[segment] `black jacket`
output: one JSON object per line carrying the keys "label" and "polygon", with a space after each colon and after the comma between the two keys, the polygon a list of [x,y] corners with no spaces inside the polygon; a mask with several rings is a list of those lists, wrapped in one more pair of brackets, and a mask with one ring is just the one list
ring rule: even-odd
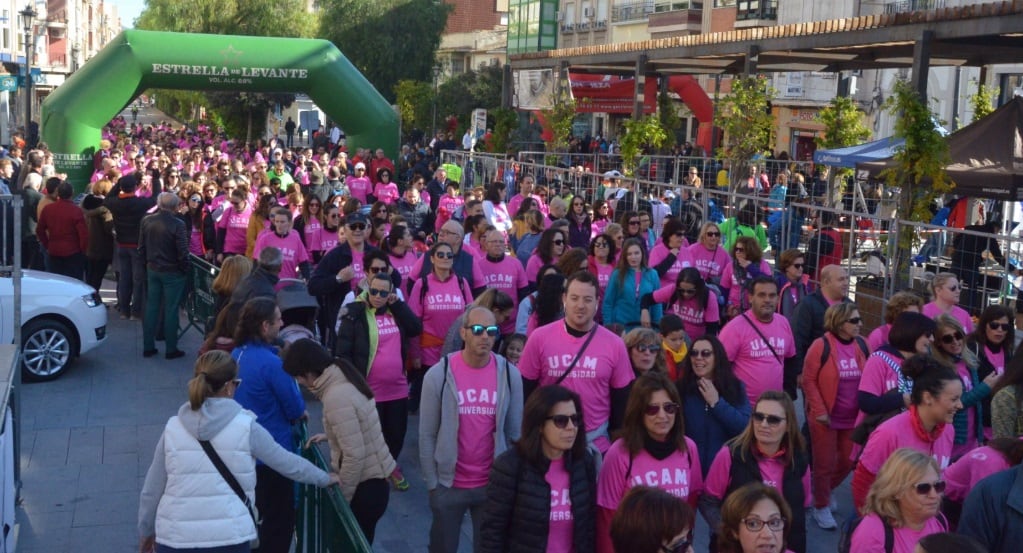
{"label": "black jacket", "polygon": [[230,303],[234,303],[243,304],[250,299],[258,297],[267,297],[272,299],[276,299],[276,293],[275,286],[280,281],[277,275],[269,273],[261,267],[257,265],[250,274],[241,281],[232,293]]}
{"label": "black jacket", "polygon": [[162,191],[162,187],[159,179],[153,179],[153,188],[151,197],[138,197],[133,193],[120,197],[122,182],[133,174],[119,179],[117,184],[113,187],[104,200],[104,204],[110,211],[113,217],[116,239],[119,245],[133,246],[138,244],[141,221],[150,209],[156,205],[157,198]]}
{"label": "black jacket", "polygon": [[[516,448],[511,448],[497,457],[491,469],[481,526],[480,553],[532,552],[543,553],[547,547],[551,500],[551,489],[545,478],[549,464],[539,467],[534,466],[521,457]],[[573,545],[576,553],[591,553],[595,551],[596,513],[596,472],[592,457],[587,453],[584,459],[576,460],[566,457],[565,466],[570,474],[570,493],[573,521]]]}
{"label": "black jacket", "polygon": [[[339,310],[345,296],[356,282],[338,282],[336,276],[342,269],[352,264],[352,254],[351,247],[346,243],[341,243],[326,253],[317,265],[310,278],[308,284],[309,293],[319,299],[327,321],[330,321],[329,330],[331,335],[327,341],[329,345],[333,345],[334,328],[333,322],[337,320]],[[393,271],[391,275],[395,287],[400,286],[401,278],[397,271]],[[365,244],[363,254],[376,250],[372,245]]]}
{"label": "black jacket", "polygon": [[[350,361],[363,375],[368,377],[369,367],[369,328],[366,316],[366,304],[361,301],[357,301],[346,306],[344,311],[340,315],[340,324],[335,349],[336,356]],[[406,340],[418,336],[422,333],[422,322],[410,309],[405,302],[399,300],[387,306],[399,329],[402,341],[402,359],[406,359]]]}
{"label": "black jacket", "polygon": [[184,223],[173,214],[165,210],[161,209],[156,212],[145,217],[140,224],[140,233],[138,237],[138,249],[141,256],[145,261],[148,270],[160,272],[170,272],[187,273],[189,268],[188,238]]}
{"label": "black jacket", "polygon": [[401,198],[397,203],[397,207],[398,213],[406,220],[406,225],[414,238],[419,238],[419,232],[429,234],[433,232],[431,221],[431,215],[429,205],[423,202],[414,205]]}

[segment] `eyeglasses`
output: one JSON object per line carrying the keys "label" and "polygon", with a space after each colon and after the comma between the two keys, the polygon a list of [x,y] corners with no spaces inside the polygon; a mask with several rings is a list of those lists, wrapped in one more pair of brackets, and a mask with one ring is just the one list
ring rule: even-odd
{"label": "eyeglasses", "polygon": [[846,320],[847,323],[851,323],[852,324],[857,325],[862,323],[862,317],[854,317]]}
{"label": "eyeglasses", "polygon": [[662,348],[657,344],[649,344],[647,345],[640,345],[634,346],[634,349],[640,352],[655,353]]}
{"label": "eyeglasses", "polygon": [[762,423],[766,421],[769,426],[776,426],[780,424],[786,420],[786,418],[775,415],[770,415],[758,412],[753,412],[752,418],[758,423]]}
{"label": "eyeglasses", "polygon": [[565,429],[568,427],[568,423],[571,422],[574,427],[578,428],[581,422],[581,418],[578,414],[566,415],[554,415],[546,417],[546,420],[551,420],[557,429]]}
{"label": "eyeglasses", "polygon": [[637,220],[631,220],[627,222],[629,226],[637,226],[641,223]]}
{"label": "eyeglasses", "polygon": [[605,248],[609,247],[609,244],[605,241],[597,241],[599,242],[594,242],[594,247],[597,248]]}
{"label": "eyeglasses", "polygon": [[1008,323],[988,322],[988,326],[990,330],[997,330],[1008,331],[1012,329],[1012,325]]}
{"label": "eyeglasses", "polygon": [[921,495],[927,495],[931,492],[932,488],[936,493],[940,494],[944,492],[946,488],[946,482],[942,480],[938,480],[933,483],[921,483],[914,486],[916,492]]}
{"label": "eyeglasses", "polygon": [[446,252],[438,251],[434,253],[435,254],[433,255],[439,259],[453,259],[456,255],[452,252]]}
{"label": "eyeglasses", "polygon": [[941,342],[945,344],[951,344],[955,342],[959,342],[963,340],[964,336],[961,332],[956,331],[955,333],[943,335],[941,338]]}
{"label": "eyeglasses", "polygon": [[696,349],[690,351],[690,355],[694,358],[708,358],[713,357],[714,353],[712,349],[695,350]]}
{"label": "eyeglasses", "polygon": [[803,268],[805,264],[801,263],[795,263],[790,266],[797,269],[803,269]]}
{"label": "eyeglasses", "polygon": [[348,225],[348,229],[355,231],[362,231],[366,229],[366,224],[362,223],[354,223]]}
{"label": "eyeglasses", "polygon": [[775,532],[782,531],[785,526],[785,521],[781,518],[772,518],[767,521],[764,521],[756,517],[749,517],[742,520],[747,530],[754,533],[759,532],[766,526],[770,531]]}
{"label": "eyeglasses", "polygon": [[189,198],[190,203],[191,202],[195,202],[197,203],[201,201],[201,197],[195,196],[197,197],[193,197]]}
{"label": "eyeglasses", "polygon": [[708,232],[707,231],[706,236],[711,237],[720,237],[722,233],[718,232]]}
{"label": "eyeglasses", "polygon": [[655,416],[663,409],[664,412],[669,415],[673,415],[677,413],[680,407],[679,404],[671,402],[666,402],[662,404],[648,404],[645,408],[644,413],[648,416]]}
{"label": "eyeglasses", "polygon": [[328,215],[329,218],[334,219],[339,219],[341,214],[335,213]]}
{"label": "eyeglasses", "polygon": [[375,296],[382,298],[386,298],[391,294],[391,290],[383,290],[370,288],[368,290],[368,294],[370,297]]}
{"label": "eyeglasses", "polygon": [[564,244],[564,240],[562,239],[558,239],[553,241],[553,244],[559,246]]}
{"label": "eyeglasses", "polygon": [[371,274],[376,274],[378,273],[385,272],[389,269],[386,267],[372,266],[368,268],[368,272]]}
{"label": "eyeglasses", "polygon": [[660,548],[663,553],[683,553],[688,550],[692,543],[688,538],[684,538],[672,546],[668,546],[662,545]]}
{"label": "eyeglasses", "polygon": [[490,337],[496,337],[499,335],[500,331],[499,327],[495,325],[489,326],[476,324],[472,325],[466,325],[463,327],[471,332],[473,336],[482,336],[485,332]]}
{"label": "eyeglasses", "polygon": [[678,288],[679,293],[685,296],[692,296],[696,294],[696,289],[694,288]]}

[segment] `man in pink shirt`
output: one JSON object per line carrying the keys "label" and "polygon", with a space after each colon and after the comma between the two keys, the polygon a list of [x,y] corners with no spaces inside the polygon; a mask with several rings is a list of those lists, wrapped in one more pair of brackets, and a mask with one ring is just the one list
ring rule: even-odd
{"label": "man in pink shirt", "polygon": [[759,275],[750,282],[749,296],[751,309],[725,324],[719,336],[736,375],[746,386],[747,394],[751,405],[755,405],[761,393],[768,390],[782,390],[786,363],[797,355],[792,332],[788,320],[775,313],[778,296],[778,287],[770,275]]}
{"label": "man in pink shirt", "polygon": [[537,203],[538,208],[545,216],[549,214],[549,209],[546,204],[540,196],[533,193],[535,181],[533,175],[524,175],[519,184],[519,193],[510,199],[508,203],[508,212],[513,218],[517,212],[520,206],[525,197],[532,197]]}
{"label": "man in pink shirt", "polygon": [[559,384],[578,393],[582,400],[588,443],[604,453],[610,448],[609,433],[620,425],[634,376],[628,352],[621,337],[595,322],[599,292],[597,277],[586,271],[578,271],[568,278],[563,296],[565,318],[541,327],[531,334],[523,350],[519,365],[527,394],[538,386]]}
{"label": "man in pink shirt", "polygon": [[460,333],[464,343],[462,351],[449,354],[429,369],[424,379],[420,409],[419,439],[421,468],[428,490],[432,518],[429,553],[458,553],[462,522],[466,511],[470,512],[473,528],[473,541],[477,551],[480,546],[480,527],[490,469],[496,456],[508,449],[520,436],[523,405],[522,381],[518,370],[501,356],[491,352],[499,332],[494,314],[484,307],[474,306],[467,311]]}
{"label": "man in pink shirt", "polygon": [[493,228],[484,235],[483,244],[486,248],[485,255],[478,259],[478,265],[483,275],[483,285],[487,288],[496,288],[506,293],[512,300],[514,306],[511,314],[502,327],[502,334],[507,335],[514,331],[519,301],[529,293],[529,286],[525,271],[520,262],[516,258],[506,255],[506,241],[502,232]]}

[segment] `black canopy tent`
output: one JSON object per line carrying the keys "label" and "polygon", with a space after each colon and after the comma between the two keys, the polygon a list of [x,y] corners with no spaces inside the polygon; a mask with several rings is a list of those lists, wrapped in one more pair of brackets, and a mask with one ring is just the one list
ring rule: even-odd
{"label": "black canopy tent", "polygon": [[[1015,97],[992,113],[948,136],[951,163],[946,169],[951,180],[955,185],[953,193],[963,196],[1011,201],[1023,201],[1023,98]],[[856,164],[858,175],[866,171],[870,178],[878,178],[882,171],[895,165],[894,158]]]}

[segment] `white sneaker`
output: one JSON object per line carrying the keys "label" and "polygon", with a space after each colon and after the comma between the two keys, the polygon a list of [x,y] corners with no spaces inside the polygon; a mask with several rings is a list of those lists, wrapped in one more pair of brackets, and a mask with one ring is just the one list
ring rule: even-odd
{"label": "white sneaker", "polygon": [[822,529],[829,530],[833,530],[837,528],[837,524],[829,508],[825,507],[826,508],[813,508],[812,511],[813,517],[818,526]]}

